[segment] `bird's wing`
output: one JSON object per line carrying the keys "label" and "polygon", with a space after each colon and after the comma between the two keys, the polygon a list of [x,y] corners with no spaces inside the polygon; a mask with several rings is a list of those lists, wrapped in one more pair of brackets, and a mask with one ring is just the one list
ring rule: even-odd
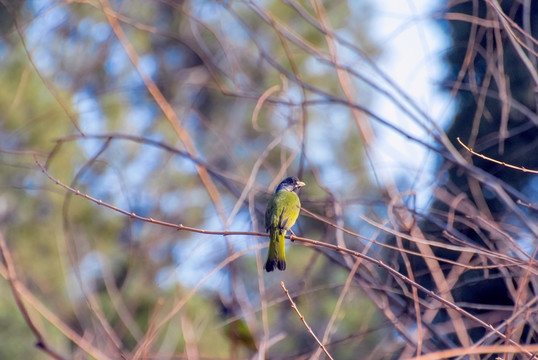
{"label": "bird's wing", "polygon": [[279,228],[286,231],[290,229],[295,223],[298,217],[300,209],[300,201],[298,197],[295,193],[291,192],[285,192],[282,197],[281,201],[282,205],[282,212],[280,216],[279,224]]}
{"label": "bird's wing", "polygon": [[271,228],[272,227],[276,227],[276,223],[277,223],[280,216],[277,211],[278,205],[277,201],[276,200],[276,195],[274,195],[268,202],[265,214],[265,228],[268,233]]}
{"label": "bird's wing", "polygon": [[265,228],[266,232],[268,232],[270,228],[271,224],[272,211],[271,206],[272,208],[272,203],[271,199],[267,205],[267,206],[265,214]]}
{"label": "bird's wing", "polygon": [[278,228],[280,229],[284,229],[288,230],[289,228],[287,225],[289,221],[289,217],[287,215],[286,217],[287,211],[287,207],[283,205],[281,213],[279,215]]}
{"label": "bird's wing", "polygon": [[272,228],[277,228],[283,230],[288,230],[293,226],[297,219],[300,209],[300,201],[298,197],[295,193],[286,191],[280,191],[269,201],[265,215],[265,221],[266,231],[268,231]]}

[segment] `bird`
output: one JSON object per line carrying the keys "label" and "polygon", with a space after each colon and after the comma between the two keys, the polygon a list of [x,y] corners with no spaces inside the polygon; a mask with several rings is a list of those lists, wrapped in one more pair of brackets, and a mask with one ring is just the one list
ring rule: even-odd
{"label": "bird", "polygon": [[265,215],[265,227],[270,236],[270,240],[267,260],[264,267],[267,272],[271,272],[276,268],[282,271],[286,270],[285,247],[285,236],[287,232],[295,223],[299,215],[301,205],[300,200],[297,194],[299,189],[306,185],[295,176],[291,176],[283,180],[276,189],[274,194],[267,204]]}

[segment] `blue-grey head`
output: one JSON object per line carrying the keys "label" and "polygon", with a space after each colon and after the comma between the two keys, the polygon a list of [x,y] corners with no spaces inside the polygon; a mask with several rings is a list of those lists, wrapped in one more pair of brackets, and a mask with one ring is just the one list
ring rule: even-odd
{"label": "blue-grey head", "polygon": [[278,186],[275,191],[275,193],[283,190],[297,193],[300,188],[306,185],[304,182],[300,181],[297,177],[293,176],[289,177],[288,177],[281,182]]}

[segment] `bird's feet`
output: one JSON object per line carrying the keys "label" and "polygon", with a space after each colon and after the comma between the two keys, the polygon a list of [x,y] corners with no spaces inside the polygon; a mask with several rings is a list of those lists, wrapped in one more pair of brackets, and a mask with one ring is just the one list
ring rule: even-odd
{"label": "bird's feet", "polygon": [[292,231],[294,230],[289,229],[291,230],[289,230],[291,234],[290,237],[290,241],[293,242],[295,241],[294,237],[296,236],[294,232]]}

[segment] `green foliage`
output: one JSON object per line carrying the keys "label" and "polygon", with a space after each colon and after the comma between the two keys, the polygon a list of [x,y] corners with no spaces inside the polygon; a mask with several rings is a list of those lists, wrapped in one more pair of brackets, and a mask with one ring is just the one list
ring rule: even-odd
{"label": "green foliage", "polygon": [[[202,235],[140,220],[136,216],[213,231],[248,231],[264,229],[263,212],[271,191],[285,175],[298,175],[309,184],[301,196],[308,208],[335,218],[329,209],[338,197],[357,197],[361,188],[370,186],[364,171],[362,145],[354,122],[342,124],[338,115],[329,118],[317,109],[334,109],[330,102],[302,107],[301,102],[319,98],[319,91],[344,97],[333,63],[323,65],[325,71],[315,71],[316,55],[328,53],[327,36],[291,7],[274,1],[263,9],[232,3],[179,4],[140,1],[110,4],[126,38],[118,39],[102,8],[92,3],[21,2],[8,14],[0,10],[0,27],[3,38],[0,47],[0,109],[0,229],[12,254],[21,286],[57,318],[53,320],[36,311],[27,299],[22,300],[48,345],[66,358],[90,357],[85,350],[101,351],[112,358],[132,356],[139,350],[143,358],[192,356],[193,352],[205,358],[250,358],[260,349],[277,358],[316,350],[316,345],[283,296],[279,283],[283,279],[295,289],[299,305],[318,334],[325,328],[349,271],[339,255],[333,264],[322,251],[291,245],[289,270],[277,278],[265,277],[256,258],[264,258],[266,249],[260,249],[262,237]],[[47,359],[46,354],[31,345],[37,341],[16,307],[2,266],[0,309],[0,358]],[[359,288],[353,286],[338,316],[333,338],[345,338],[373,320],[369,317],[342,315],[353,310],[351,298],[375,312]],[[336,29],[359,26],[344,2],[326,9],[326,15]],[[327,233],[325,225],[307,217],[299,220],[296,232],[317,238]],[[349,181],[328,195],[327,181],[315,174],[341,168]],[[336,131],[318,145],[306,140],[313,130],[317,135]],[[138,56],[137,68],[125,54],[124,46],[132,47]],[[353,39],[375,51],[366,35],[355,33]],[[216,296],[226,299],[227,314],[214,301]],[[266,90],[278,86],[265,103],[259,102]],[[143,82],[140,71],[155,83],[156,89]],[[353,352],[335,347],[335,353],[347,357]],[[154,90],[164,94],[167,104],[159,103]],[[312,16],[317,16],[307,1],[301,3]],[[167,118],[168,104],[177,118]],[[208,169],[208,178],[201,174],[200,167]],[[259,118],[253,120],[254,109],[259,109]],[[333,231],[325,241],[335,242]],[[266,12],[273,23],[257,11]],[[35,160],[47,170],[45,175]]]}

